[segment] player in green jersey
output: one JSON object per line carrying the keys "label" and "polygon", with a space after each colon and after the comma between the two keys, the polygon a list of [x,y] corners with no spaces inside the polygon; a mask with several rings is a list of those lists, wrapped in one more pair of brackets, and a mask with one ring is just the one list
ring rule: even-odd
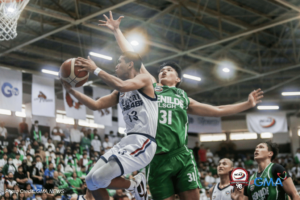
{"label": "player in green jersey", "polygon": [[[257,172],[252,175],[249,180],[249,185],[244,188],[244,195],[235,196],[234,200],[289,200],[288,196],[290,196],[292,200],[300,200],[299,194],[298,193],[291,178],[285,169],[280,165],[272,162],[277,156],[279,151],[276,143],[267,142],[265,143],[261,143],[257,145],[254,154],[254,159],[258,164],[258,168]],[[264,182],[270,182],[272,177],[273,184],[264,184]]]}
{"label": "player in green jersey", "polygon": [[[238,113],[253,107],[258,103],[263,96],[263,92],[259,89],[250,93],[248,100],[242,103],[232,105],[220,106],[213,106],[200,103],[187,96],[186,92],[177,87],[181,81],[181,68],[175,63],[170,62],[161,66],[159,76],[159,83],[156,84],[156,79],[152,77],[155,89],[158,96],[159,108],[159,118],[156,137],[157,145],[157,149],[156,154],[152,161],[148,167],[147,173],[149,177],[148,181],[150,188],[151,194],[154,200],[161,200],[159,199],[172,200],[175,198],[175,194],[179,195],[181,200],[199,200],[199,189],[201,186],[198,175],[197,166],[192,151],[187,148],[188,113],[203,116],[224,116]],[[123,52],[129,51],[133,51],[133,49],[120,30],[119,25],[123,16],[116,20],[114,20],[110,11],[110,18],[104,15],[107,21],[100,20],[101,26],[105,26],[112,30],[120,47]],[[142,64],[141,73],[149,73]]]}

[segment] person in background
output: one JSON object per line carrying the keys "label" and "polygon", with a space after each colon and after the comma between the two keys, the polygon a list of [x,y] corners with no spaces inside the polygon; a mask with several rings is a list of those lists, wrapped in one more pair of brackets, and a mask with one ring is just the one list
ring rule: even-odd
{"label": "person in background", "polygon": [[73,149],[76,145],[77,144],[79,144],[81,140],[82,136],[83,138],[83,133],[82,133],[76,128],[78,127],[76,123],[72,129],[71,128],[70,135],[70,140],[72,144]]}
{"label": "person in background", "polygon": [[82,137],[81,142],[81,147],[85,149],[89,149],[91,146],[90,134],[89,136],[87,131],[84,132],[84,137]]}
{"label": "person in background", "polygon": [[199,147],[199,142],[195,142],[195,147],[193,148],[193,152],[195,159],[198,164],[199,160],[198,152],[200,148]]}
{"label": "person in background", "polygon": [[26,173],[24,173],[23,168],[24,167],[20,166],[19,165],[18,170],[14,175],[14,178],[17,182],[18,186],[19,184],[20,189],[25,189],[26,185],[28,182],[29,181]]}
{"label": "person in background", "polygon": [[56,126],[53,128],[51,138],[52,136],[53,142],[53,143],[56,147],[61,140],[62,142],[62,137],[63,139],[65,135],[64,135],[63,131],[58,125],[57,123]]}
{"label": "person in background", "polygon": [[[26,200],[34,200],[34,196],[32,195],[35,195],[31,192],[26,192],[25,194],[24,192]],[[27,184],[25,189],[28,191],[31,191],[32,189],[32,188],[31,184]]]}
{"label": "person in background", "polygon": [[78,194],[78,193],[82,193],[83,185],[83,184],[80,178],[77,177],[77,173],[75,172],[73,172],[72,177],[73,178],[69,180],[69,182],[72,187],[73,189],[74,187],[73,191]]}
{"label": "person in background", "polygon": [[48,141],[45,145],[46,149],[47,147],[49,152],[55,151],[55,146],[52,142],[52,139],[50,138],[48,138]]}
{"label": "person in background", "polygon": [[[4,154],[8,155],[8,152],[7,147],[3,147],[1,151],[0,149],[0,159],[2,159],[4,155]],[[0,148],[1,150],[1,146]]]}
{"label": "person in background", "polygon": [[14,186],[18,183],[14,180],[14,176],[13,173],[9,173],[6,180],[5,181],[5,191],[6,189],[13,190]]}
{"label": "person in background", "polygon": [[98,131],[95,127],[93,130],[93,135],[95,136],[93,137],[98,136],[98,138],[101,142],[101,138],[99,136]]}
{"label": "person in background", "polygon": [[207,161],[206,156],[206,148],[205,150],[203,143],[200,147],[199,152],[198,150],[198,155],[201,162],[206,162]]}
{"label": "person in background", "polygon": [[[35,154],[35,150],[33,149],[30,144],[27,146],[26,152],[28,152],[29,154],[33,156]],[[26,154],[28,154],[26,153]]]}
{"label": "person in background", "polygon": [[20,158],[20,154],[16,154],[16,158],[14,160],[13,158],[13,163],[16,168],[18,168],[22,163],[21,159]]}
{"label": "person in background", "polygon": [[81,169],[81,171],[77,171],[77,176],[84,181],[87,175],[86,171],[86,167],[84,166],[82,166]]}
{"label": "person in background", "polygon": [[49,168],[46,169],[44,173],[44,175],[46,179],[53,178],[54,172],[54,170],[55,172],[54,167],[52,162],[49,162]]}
{"label": "person in background", "polygon": [[8,158],[7,154],[4,154],[2,159],[0,159],[0,168],[1,168],[5,167],[3,166],[7,164],[7,158]]}
{"label": "person in background", "polygon": [[214,177],[213,177],[211,172],[208,172],[208,174],[205,178],[205,185],[204,183],[205,187],[209,187],[209,188],[213,186],[213,185],[216,181]]}
{"label": "person in background", "polygon": [[85,171],[89,170],[88,169],[89,164],[90,164],[93,162],[90,163],[88,157],[87,158],[87,153],[84,153],[83,156],[79,161],[79,166],[81,167],[85,167]]}
{"label": "person in background", "polygon": [[38,150],[39,150],[39,145],[37,141],[33,141],[32,147],[35,151]]}
{"label": "person in background", "polygon": [[0,122],[0,140],[2,140],[2,141],[7,139],[7,134],[8,136],[7,129],[5,127],[5,123],[4,122]]}
{"label": "person in background", "polygon": [[5,164],[2,170],[4,175],[6,176],[10,173],[12,173],[14,176],[14,174],[17,170],[13,163],[13,159],[8,157],[7,162],[7,164]]}
{"label": "person in background", "polygon": [[46,133],[42,135],[41,138],[41,142],[42,144],[46,144],[48,142],[49,136],[48,132],[44,132]]}
{"label": "person in background", "polygon": [[36,160],[36,162],[33,162],[32,168],[33,166],[32,173],[32,179],[34,184],[42,185],[43,183],[43,176],[44,172],[43,169],[43,165],[42,165],[40,157],[37,157]]}
{"label": "person in background", "polygon": [[18,135],[18,136],[14,141],[14,145],[17,146],[20,144],[21,144],[22,136],[23,135]]}
{"label": "person in background", "polygon": [[16,146],[13,146],[12,152],[10,153],[8,157],[11,158],[15,159],[16,157],[16,153],[17,155],[18,150]]}
{"label": "person in background", "polygon": [[32,137],[32,139],[37,141],[41,142],[41,138],[43,134],[42,135],[41,126],[40,128],[38,120],[35,120],[34,124],[32,124],[32,125],[30,133]]}
{"label": "person in background", "polygon": [[94,138],[91,143],[91,144],[93,147],[95,152],[99,152],[100,154],[101,145],[101,141],[99,140],[99,136],[97,135],[96,134]]}
{"label": "person in background", "polygon": [[63,142],[59,142],[58,144],[59,152],[62,154],[64,154],[65,150],[65,144],[64,146]]}
{"label": "person in background", "polygon": [[104,139],[103,146],[104,150],[105,148],[105,152],[106,152],[113,147],[113,142],[112,144],[109,140],[109,137],[106,135]]}
{"label": "person in background", "polygon": [[206,158],[209,163],[212,163],[213,161],[213,154],[207,146],[206,151]]}
{"label": "person in background", "polygon": [[29,133],[28,124],[26,122],[26,118],[23,118],[21,123],[19,125],[19,134],[21,134],[23,139],[25,140],[27,137],[30,137]]}
{"label": "person in background", "polygon": [[5,178],[3,176],[2,170],[0,170],[0,196],[4,195],[5,189]]}
{"label": "person in background", "polygon": [[253,161],[248,154],[246,161],[245,160],[244,165],[247,167],[251,167],[249,166],[253,165]]}
{"label": "person in background", "polygon": [[116,144],[117,140],[116,136],[115,136],[113,131],[110,131],[108,136],[109,140],[109,143],[110,141],[113,145]]}

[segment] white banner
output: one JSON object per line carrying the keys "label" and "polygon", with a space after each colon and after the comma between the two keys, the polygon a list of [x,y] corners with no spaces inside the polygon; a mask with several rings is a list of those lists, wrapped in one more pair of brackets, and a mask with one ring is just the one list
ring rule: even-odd
{"label": "white banner", "polygon": [[1,89],[0,96],[0,108],[13,111],[22,111],[22,97],[23,93],[22,86],[22,72],[1,68],[0,69],[0,85]]}
{"label": "white banner", "polygon": [[[64,102],[65,109],[66,113],[66,116],[72,118],[76,119],[80,119],[85,120],[86,118],[86,109],[85,105],[81,104],[74,96],[69,93],[63,88]],[[80,88],[72,88],[75,90],[79,92],[83,93],[83,87],[78,87]]]}
{"label": "white banner", "polygon": [[55,94],[54,83],[54,79],[47,78],[39,76],[33,75],[32,76],[32,93],[31,97],[32,101],[32,115],[42,116],[51,117],[55,117]]}
{"label": "white banner", "polygon": [[286,113],[282,112],[276,112],[278,113],[263,114],[255,113],[251,114],[247,114],[246,118],[248,130],[251,132],[254,132],[259,134],[263,132],[269,132],[273,133],[284,132],[288,132],[287,125]]}
{"label": "white banner", "polygon": [[[102,109],[95,111],[93,111],[94,117],[94,122],[98,124],[101,124],[107,126],[112,126],[112,108],[110,107],[111,108]],[[111,93],[110,90],[99,88],[93,87],[93,99],[96,100],[97,100],[102,97],[110,94]]]}
{"label": "white banner", "polygon": [[188,115],[189,117],[189,127],[188,132],[199,133],[220,133],[222,132],[221,119],[220,117],[207,117],[192,115]]}

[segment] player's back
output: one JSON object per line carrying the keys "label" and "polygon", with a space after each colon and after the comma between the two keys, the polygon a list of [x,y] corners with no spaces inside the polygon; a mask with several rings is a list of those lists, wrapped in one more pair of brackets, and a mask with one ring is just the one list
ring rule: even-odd
{"label": "player's back", "polygon": [[158,145],[156,154],[163,152],[167,153],[173,150],[183,147],[187,142],[188,119],[187,110],[189,104],[189,100],[187,94],[181,89],[175,87],[163,86],[160,84],[154,84],[155,90],[158,97],[158,107],[159,111],[156,140]]}
{"label": "player's back", "polygon": [[122,110],[124,120],[126,124],[126,128],[125,133],[140,133],[147,134],[155,138],[157,129],[158,111],[157,97],[155,93],[155,98],[150,97],[145,94],[140,90],[135,90],[127,92],[119,92],[119,104]]}
{"label": "player's back", "polygon": [[227,186],[221,189],[219,186],[219,183],[217,183],[214,187],[213,191],[212,192],[212,199],[215,200],[232,200],[231,197],[231,191],[235,190],[234,189],[234,187],[230,185]]}

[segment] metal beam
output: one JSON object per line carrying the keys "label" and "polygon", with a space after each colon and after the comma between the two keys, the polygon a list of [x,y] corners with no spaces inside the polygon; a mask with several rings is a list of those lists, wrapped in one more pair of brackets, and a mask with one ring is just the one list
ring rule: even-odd
{"label": "metal beam", "polygon": [[187,50],[167,57],[162,58],[152,62],[146,63],[145,66],[153,65],[154,64],[175,58],[179,56],[182,56],[192,52],[216,45],[241,37],[251,34],[256,33],[263,30],[276,26],[292,21],[300,19],[300,18],[299,14],[298,16],[294,16],[289,18],[278,21],[268,23],[262,26],[249,30],[244,31],[240,33],[234,34],[230,36],[224,38],[224,39],[216,41]]}
{"label": "metal beam", "polygon": [[285,1],[281,0],[274,0],[275,2],[279,2],[278,3],[287,7],[298,12],[300,12],[300,8],[297,7]]}
{"label": "metal beam", "polygon": [[268,72],[258,75],[246,78],[240,80],[234,81],[227,83],[226,83],[222,85],[210,87],[206,89],[197,92],[191,93],[189,93],[189,96],[194,96],[194,95],[209,91],[224,87],[248,81],[262,77],[278,73],[284,71],[290,70],[298,68],[300,68],[300,64],[298,64],[296,65],[290,66],[282,68]]}
{"label": "metal beam", "polygon": [[100,11],[96,12],[81,19],[75,20],[74,22],[59,28],[42,35],[36,38],[26,42],[18,45],[5,51],[0,53],[0,56],[2,56],[9,53],[19,49],[23,47],[33,43],[51,35],[59,32],[66,29],[71,27],[75,25],[78,25],[82,23],[99,15],[123,6],[132,2],[134,2],[134,0],[127,0],[122,2],[104,9]]}

